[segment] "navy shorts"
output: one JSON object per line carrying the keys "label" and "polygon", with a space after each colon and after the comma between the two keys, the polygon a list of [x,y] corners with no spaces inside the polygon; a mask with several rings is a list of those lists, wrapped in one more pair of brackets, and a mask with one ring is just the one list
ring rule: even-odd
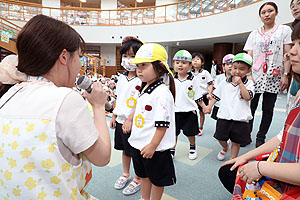
{"label": "navy shorts", "polygon": [[249,122],[245,122],[230,120],[219,119],[217,120],[216,131],[214,137],[218,140],[222,141],[226,141],[230,139],[233,142],[239,144],[245,144],[250,143],[250,126]]}
{"label": "navy shorts", "polygon": [[[208,105],[209,104],[209,100],[206,95],[203,95],[203,101],[205,105]],[[203,110],[201,106],[197,103],[197,104],[199,111],[199,112],[203,112]]]}
{"label": "navy shorts", "polygon": [[128,141],[128,139],[130,136],[131,132],[127,134],[124,134],[122,129],[122,125],[124,125],[117,122],[116,123],[115,133],[114,142],[114,148],[117,150],[123,150],[126,156],[131,157],[132,157],[132,148]]}
{"label": "navy shorts", "polygon": [[194,136],[198,134],[199,132],[199,127],[197,113],[196,111],[192,111],[188,112],[175,112],[176,133],[176,137],[177,136],[179,135],[181,130],[183,130],[183,134],[186,136]]}
{"label": "navy shorts", "polygon": [[168,186],[172,185],[176,183],[176,179],[174,166],[172,156],[171,158],[170,150],[160,151],[155,151],[152,158],[150,159],[143,158],[140,153],[140,150],[133,148],[132,153],[133,157],[132,157],[134,169],[136,175],[142,178],[149,178],[151,182],[153,185],[162,187],[164,186]]}

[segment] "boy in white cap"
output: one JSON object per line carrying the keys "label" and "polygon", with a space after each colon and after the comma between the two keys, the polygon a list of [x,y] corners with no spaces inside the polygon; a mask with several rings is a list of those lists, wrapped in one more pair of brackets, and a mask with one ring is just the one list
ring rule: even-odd
{"label": "boy in white cap", "polygon": [[[222,60],[222,66],[225,72],[225,73],[217,75],[215,80],[214,83],[214,89],[216,89],[222,80],[223,80],[230,77],[231,75],[232,63],[234,56],[233,54],[228,54],[224,56]],[[219,107],[219,102],[216,102],[213,108],[211,116],[213,119],[217,120],[217,114]]]}
{"label": "boy in white cap", "polygon": [[254,84],[252,80],[248,80],[247,75],[251,70],[252,62],[252,57],[245,53],[238,53],[233,59],[232,76],[222,81],[218,85],[217,89],[213,93],[213,98],[207,108],[207,111],[211,111],[212,106],[218,101],[220,102],[220,107],[217,116],[217,121],[216,130],[214,137],[218,140],[222,147],[222,149],[219,153],[217,157],[218,160],[225,160],[225,155],[229,149],[227,142],[230,139],[232,143],[231,148],[231,153],[230,160],[238,156],[240,145],[246,143],[250,141],[250,127],[249,120],[253,119],[251,112],[250,105],[250,101],[254,96]]}
{"label": "boy in white cap", "polygon": [[[192,66],[192,55],[188,51],[184,50],[179,50],[174,56],[173,61],[173,65],[176,71],[174,79],[175,79],[176,92],[175,105],[176,136],[176,139],[182,130],[184,135],[187,137],[190,143],[190,148],[188,157],[191,161],[197,158],[197,151],[196,146],[195,137],[199,132],[198,120],[197,113],[197,103],[204,104],[202,100],[204,92],[200,87],[200,84],[196,77],[189,71]],[[175,154],[175,146],[171,151],[173,158]]]}

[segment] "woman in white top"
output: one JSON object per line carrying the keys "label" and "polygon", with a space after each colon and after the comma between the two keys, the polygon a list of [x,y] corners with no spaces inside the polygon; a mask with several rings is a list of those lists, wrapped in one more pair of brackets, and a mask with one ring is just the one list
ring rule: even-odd
{"label": "woman in white top", "polygon": [[[277,94],[281,91],[285,90],[288,86],[288,79],[290,67],[287,63],[283,65],[283,55],[289,51],[291,47],[291,30],[288,26],[282,25],[278,25],[274,22],[278,13],[278,9],[276,4],[272,2],[266,2],[259,8],[259,15],[264,25],[250,34],[245,45],[244,50],[249,52],[247,53],[253,57],[252,77],[255,85],[255,95],[251,103],[251,109],[253,117],[257,107],[260,96],[263,94],[262,113],[262,118],[256,138],[256,146],[259,146],[265,142],[266,135],[272,121],[273,111],[277,97]],[[251,130],[253,123],[253,119],[251,122]]]}
{"label": "woman in white top", "polygon": [[22,29],[17,38],[18,57],[14,55],[7,58],[0,65],[0,139],[1,143],[0,152],[0,159],[1,167],[0,178],[2,187],[0,187],[0,200],[9,197],[13,199],[73,199],[95,199],[84,190],[87,184],[92,178],[91,163],[97,166],[104,166],[109,162],[111,153],[110,139],[105,116],[105,106],[106,96],[100,83],[94,83],[92,92],[84,94],[93,107],[94,117],[93,121],[87,105],[80,94],[72,90],[77,75],[81,67],[80,57],[83,53],[85,44],[82,38],[74,29],[62,22],[43,15],[36,15]]}

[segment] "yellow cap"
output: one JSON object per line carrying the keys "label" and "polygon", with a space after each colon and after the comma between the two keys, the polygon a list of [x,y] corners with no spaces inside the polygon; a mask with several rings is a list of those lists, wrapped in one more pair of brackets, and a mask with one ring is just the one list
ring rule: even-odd
{"label": "yellow cap", "polygon": [[131,64],[135,64],[151,62],[157,61],[161,61],[165,66],[168,71],[172,74],[172,72],[169,68],[167,62],[167,53],[164,47],[159,44],[153,43],[149,43],[141,46],[137,52],[133,61],[131,61]]}

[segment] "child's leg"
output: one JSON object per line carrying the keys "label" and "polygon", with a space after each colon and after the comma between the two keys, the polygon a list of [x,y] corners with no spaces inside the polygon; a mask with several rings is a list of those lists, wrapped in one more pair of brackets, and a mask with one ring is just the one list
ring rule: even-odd
{"label": "child's leg", "polygon": [[152,200],[161,200],[162,194],[163,196],[164,188],[165,187],[156,186],[152,184]]}
{"label": "child's leg", "polygon": [[141,178],[141,195],[143,200],[150,200],[151,190],[152,184],[149,178]]}
{"label": "child's leg", "polygon": [[223,148],[223,151],[227,152],[227,151],[229,147],[227,141],[223,141],[219,140],[218,141]]}
{"label": "child's leg", "polygon": [[205,119],[205,113],[204,115],[203,111],[198,112],[200,113],[200,129],[203,129],[203,127]]}
{"label": "child's leg", "polygon": [[195,145],[195,136],[187,136],[191,146]]}
{"label": "child's leg", "polygon": [[122,157],[123,172],[123,176],[125,177],[129,177],[130,173],[129,174],[131,159],[131,157],[128,157],[123,150]]}
{"label": "child's leg", "polygon": [[240,147],[240,144],[232,142],[231,149],[231,155],[230,159],[236,158],[238,155]]}

